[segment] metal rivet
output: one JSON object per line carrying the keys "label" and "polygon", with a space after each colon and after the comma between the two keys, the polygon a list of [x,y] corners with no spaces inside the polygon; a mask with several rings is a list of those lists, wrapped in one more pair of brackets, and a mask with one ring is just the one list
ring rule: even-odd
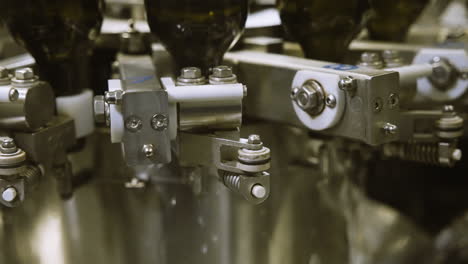
{"label": "metal rivet", "polygon": [[126,119],[125,126],[127,130],[134,133],[139,131],[140,130],[141,130],[143,123],[141,119],[139,117],[135,116],[131,116]]}

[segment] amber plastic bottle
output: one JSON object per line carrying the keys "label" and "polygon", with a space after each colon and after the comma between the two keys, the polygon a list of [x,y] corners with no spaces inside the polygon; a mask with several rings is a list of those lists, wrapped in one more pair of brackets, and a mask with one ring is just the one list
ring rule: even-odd
{"label": "amber plastic bottle", "polygon": [[405,40],[410,27],[417,19],[421,14],[425,7],[429,2],[431,0],[395,0],[391,1],[387,0],[370,0],[371,5],[375,12],[375,15],[370,20],[367,27],[368,29],[370,38],[375,40],[400,42]]}
{"label": "amber plastic bottle", "polygon": [[93,70],[87,64],[93,48],[93,42],[100,32],[102,21],[103,0],[24,0],[20,1],[10,0],[0,0],[0,15],[14,38],[28,50],[35,59],[39,68],[40,77],[51,84],[57,95],[70,95],[78,93],[85,88],[89,88],[88,73]]}
{"label": "amber plastic bottle", "polygon": [[360,31],[363,27],[365,17],[369,9],[368,0],[278,0],[277,5],[279,9],[283,25],[287,33],[300,44],[307,58],[339,62],[344,56],[350,43]]}
{"label": "amber plastic bottle", "polygon": [[248,14],[248,0],[145,0],[145,2],[149,24],[152,31],[160,40],[172,56],[179,68],[195,66],[201,68],[206,73],[209,68],[221,64],[223,56],[228,49],[238,40],[245,26],[246,19]]}

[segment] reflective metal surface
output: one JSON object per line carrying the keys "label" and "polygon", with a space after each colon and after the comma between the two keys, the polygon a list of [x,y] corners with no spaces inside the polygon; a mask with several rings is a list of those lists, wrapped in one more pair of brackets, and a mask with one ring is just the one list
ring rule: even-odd
{"label": "reflective metal surface", "polygon": [[50,175],[24,205],[15,210],[1,209],[1,263],[105,263],[187,263],[188,258],[193,263],[402,263],[411,263],[411,257],[428,244],[428,238],[394,210],[366,198],[358,186],[359,180],[366,176],[365,161],[357,159],[350,146],[339,141],[333,143],[310,139],[302,130],[270,125],[262,125],[246,129],[243,133],[262,133],[264,141],[273,148],[271,197],[263,204],[256,207],[231,194],[209,171],[197,169],[180,171],[169,167],[151,175],[152,183],[146,189],[125,189],[123,183],[132,174],[118,164],[123,164],[117,145],[112,146],[101,139],[109,135],[102,134],[92,141],[96,145],[94,179],[82,188],[69,201],[61,201],[54,191],[55,187]]}

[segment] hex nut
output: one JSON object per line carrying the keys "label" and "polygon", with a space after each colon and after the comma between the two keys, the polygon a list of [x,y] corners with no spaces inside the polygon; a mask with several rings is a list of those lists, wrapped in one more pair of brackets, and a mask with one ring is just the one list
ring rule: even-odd
{"label": "hex nut", "polygon": [[15,71],[15,78],[18,80],[29,80],[34,79],[35,75],[34,76],[34,71],[30,68],[23,68]]}

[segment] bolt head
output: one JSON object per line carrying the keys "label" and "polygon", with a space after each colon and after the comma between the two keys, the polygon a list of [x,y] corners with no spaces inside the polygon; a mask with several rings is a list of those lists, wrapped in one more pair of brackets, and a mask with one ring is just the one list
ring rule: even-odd
{"label": "bolt head", "polygon": [[16,145],[13,139],[8,137],[7,138],[3,138],[1,142],[1,144],[2,148],[16,148]]}
{"label": "bolt head", "polygon": [[378,53],[374,52],[365,52],[361,54],[361,60],[362,62],[371,63],[380,61],[380,57]]}
{"label": "bolt head", "polygon": [[267,193],[267,191],[265,187],[259,184],[257,184],[253,186],[251,192],[252,196],[253,196],[258,199],[262,199],[266,197]]}
{"label": "bolt head", "polygon": [[202,77],[202,74],[201,69],[200,69],[196,67],[186,67],[181,70],[181,77],[185,79],[197,79]]}
{"label": "bolt head", "polygon": [[306,111],[308,110],[312,110],[313,109],[319,105],[319,95],[317,91],[311,87],[307,85],[301,87],[297,93],[295,99],[300,108]]}
{"label": "bolt head", "polygon": [[251,144],[262,144],[262,141],[260,136],[258,135],[252,134],[254,135],[250,135],[248,138],[248,143]]}
{"label": "bolt head", "polygon": [[35,76],[33,70],[30,68],[23,68],[15,71],[15,78],[18,80],[29,80],[34,79]]}
{"label": "bolt head", "polygon": [[162,114],[157,114],[153,116],[151,121],[151,125],[153,129],[159,131],[163,131],[167,129],[169,124],[169,120],[167,116]]}
{"label": "bolt head", "polygon": [[13,187],[7,187],[2,193],[2,199],[7,202],[11,203],[12,202],[17,198],[18,194],[17,190]]}
{"label": "bolt head", "polygon": [[233,71],[231,67],[227,66],[217,66],[212,69],[212,76],[218,78],[228,78],[233,76]]}
{"label": "bolt head", "polygon": [[154,150],[155,152],[154,145],[150,144],[145,144],[142,149],[142,151],[147,158],[149,158],[153,156],[154,156]]}
{"label": "bolt head", "polygon": [[339,88],[342,90],[349,92],[354,92],[357,88],[357,84],[356,80],[352,77],[348,76],[349,77],[345,77],[339,81]]}
{"label": "bolt head", "polygon": [[123,91],[121,90],[115,90],[117,91],[107,92],[105,94],[105,102],[109,103],[110,104],[120,104],[123,99]]}
{"label": "bolt head", "polygon": [[382,57],[386,60],[390,60],[400,58],[400,53],[398,51],[394,50],[384,50],[382,54]]}
{"label": "bolt head", "polygon": [[5,67],[0,67],[0,79],[10,78],[9,77],[9,73],[8,69],[4,68]]}
{"label": "bolt head", "polygon": [[94,106],[93,104],[94,112],[94,117],[96,122],[99,123],[104,123],[106,120],[106,105],[105,98],[103,95],[99,95],[94,97]]}

